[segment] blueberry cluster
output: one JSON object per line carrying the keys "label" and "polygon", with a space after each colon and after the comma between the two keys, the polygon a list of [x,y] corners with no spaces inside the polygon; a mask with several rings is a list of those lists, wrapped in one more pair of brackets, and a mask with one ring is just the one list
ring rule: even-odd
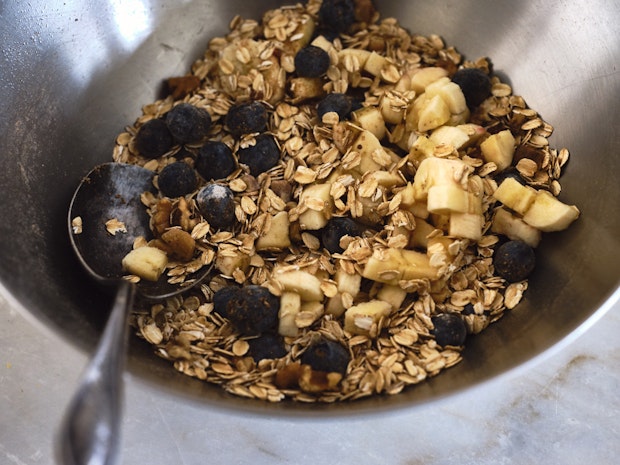
{"label": "blueberry cluster", "polygon": [[155,159],[170,151],[177,144],[191,144],[198,143],[206,137],[211,126],[211,116],[207,111],[187,103],[180,103],[167,112],[161,119],[153,119],[142,125],[135,136],[135,146],[139,153],[146,158]]}
{"label": "blueberry cluster", "polygon": [[335,372],[345,376],[350,359],[350,352],[341,344],[325,338],[321,338],[310,345],[301,356],[300,360],[301,364],[310,365],[313,370],[329,373]]}
{"label": "blueberry cluster", "polygon": [[228,286],[217,291],[213,296],[214,311],[230,321],[233,326],[242,334],[248,336],[259,335],[272,332],[277,328],[280,303],[279,297],[271,294],[267,288],[259,285],[247,285],[242,287]]}

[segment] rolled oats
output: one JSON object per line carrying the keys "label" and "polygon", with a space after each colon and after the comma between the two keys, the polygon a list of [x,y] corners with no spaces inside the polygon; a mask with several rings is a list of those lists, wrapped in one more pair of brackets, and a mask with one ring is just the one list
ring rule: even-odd
{"label": "rolled oats", "polygon": [[[157,238],[175,228],[196,242],[192,257],[169,263],[167,274],[172,282],[181,282],[202,268],[216,264],[207,281],[193,289],[186,298],[174,297],[155,305],[138,301],[132,318],[138,334],[154,346],[156,353],[186,375],[217,384],[234,395],[274,402],[290,399],[301,402],[351,401],[373,395],[395,395],[461,361],[460,347],[441,347],[435,342],[432,316],[445,312],[460,313],[469,333],[477,334],[518,304],[527,288],[527,282],[509,283],[494,274],[493,253],[501,239],[491,232],[495,203],[497,163],[482,158],[479,144],[438,143],[419,159],[413,155],[430,133],[418,131],[410,117],[418,94],[405,84],[422,68],[439,67],[450,77],[459,68],[478,68],[488,73],[490,64],[485,57],[469,62],[437,35],[423,36],[404,30],[393,17],[381,19],[374,8],[366,11],[365,25],[330,41],[321,36],[314,43],[327,51],[331,62],[325,75],[310,82],[295,76],[294,54],[311,40],[322,0],[310,0],[304,5],[276,8],[265,13],[261,22],[234,17],[228,35],[212,39],[202,57],[195,62],[188,77],[197,86],[144,106],[142,116],[117,136],[113,154],[114,161],[139,164],[158,173],[179,151],[178,146],[154,161],[140,157],[133,140],[141,125],[154,118],[160,118],[181,99],[208,111],[213,121],[209,139],[221,140],[233,151],[256,144],[256,133],[235,140],[227,131],[223,120],[232,104],[250,100],[261,100],[269,110],[268,132],[274,136],[281,151],[280,163],[265,173],[253,177],[242,165],[221,182],[234,192],[238,225],[233,231],[216,231],[199,213],[194,194],[174,199],[145,193],[141,200],[150,213],[152,230]],[[284,338],[287,354],[277,359],[252,360],[249,338],[236,332],[230,322],[213,310],[213,293],[233,283],[264,285],[277,297],[286,290],[273,276],[275,267],[284,270],[304,270],[317,277],[323,300],[301,309],[293,318],[298,334]],[[560,194],[559,176],[570,155],[566,149],[550,149],[548,139],[554,129],[498,78],[493,76],[491,94],[468,121],[484,127],[485,137],[509,128],[519,146],[529,148],[515,166],[531,186]],[[449,224],[438,215],[429,215],[409,190],[423,157],[464,161],[452,174],[454,181],[467,186],[481,201],[484,234],[478,240],[449,237]],[[316,98],[330,92],[346,93],[352,90],[362,99],[361,106],[383,110],[385,139],[392,149],[354,144],[362,131],[370,131],[359,122],[342,121],[335,111],[317,118]],[[318,336],[337,341],[352,355],[345,377],[327,379],[328,389],[318,389],[305,374],[289,385],[285,377],[300,371],[299,357]],[[379,282],[363,279],[359,293],[339,287],[338,270],[362,277],[377,250],[409,250],[425,248],[429,264],[440,270],[435,278],[404,275],[402,269],[388,267],[377,273]],[[332,254],[323,248],[319,233],[299,227],[303,216],[351,216],[368,227],[361,237],[342,236],[339,244],[344,251]],[[343,313],[361,302],[373,300],[387,282],[401,298],[391,312],[376,319],[363,315],[354,321],[364,334],[345,331]],[[256,240],[274,230],[280,211],[288,220],[289,245],[273,249],[256,247]],[[328,198],[303,196],[307,187],[327,183]],[[122,225],[112,219],[106,226],[111,234],[122,232]],[[376,70],[365,61],[370,53],[382,63]],[[77,235],[83,226],[77,217],[71,225]],[[415,234],[430,227],[420,238]]]}

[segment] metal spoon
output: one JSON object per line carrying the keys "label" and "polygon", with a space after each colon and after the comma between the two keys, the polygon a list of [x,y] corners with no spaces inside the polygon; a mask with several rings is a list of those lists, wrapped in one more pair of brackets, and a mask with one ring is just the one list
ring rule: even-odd
{"label": "metal spoon", "polygon": [[[139,236],[150,238],[149,218],[140,196],[147,191],[154,191],[153,172],[138,166],[118,163],[107,163],[96,167],[83,180],[74,195],[69,210],[69,224],[71,241],[79,259],[90,275],[100,282],[118,286],[115,302],[96,351],[84,373],[78,389],[69,406],[60,429],[58,448],[58,458],[64,465],[112,465],[117,463],[120,441],[120,429],[122,414],[122,375],[125,363],[128,328],[127,320],[136,289],[143,297],[150,299],[161,299],[181,293],[202,281],[211,270],[202,271],[184,287],[168,284],[165,273],[158,282],[141,281],[135,285],[123,279],[122,258],[132,249],[134,240]],[[125,224],[126,231],[112,235],[106,229],[105,222],[114,218]],[[82,222],[82,232],[78,234],[73,231],[72,222],[78,216]]]}

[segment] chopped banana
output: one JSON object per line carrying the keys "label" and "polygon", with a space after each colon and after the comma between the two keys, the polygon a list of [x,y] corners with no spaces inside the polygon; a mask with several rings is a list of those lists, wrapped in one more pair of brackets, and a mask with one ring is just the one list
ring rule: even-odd
{"label": "chopped banana", "polygon": [[502,171],[510,166],[512,162],[515,149],[515,139],[510,130],[504,130],[490,136],[480,144],[480,148],[485,161],[495,163],[498,171]]}
{"label": "chopped banana", "polygon": [[579,217],[580,213],[579,209],[573,205],[567,205],[560,201],[550,193],[546,191],[539,190],[532,204],[523,217],[523,220],[530,225],[544,232],[548,232],[564,230],[574,221]]}
{"label": "chopped banana", "polygon": [[414,195],[416,200],[423,200],[427,198],[429,189],[433,186],[457,184],[466,189],[468,176],[472,172],[472,168],[461,160],[432,157],[423,160],[420,164],[416,172],[414,179]]}
{"label": "chopped banana", "polygon": [[356,297],[360,291],[361,283],[362,276],[356,273],[354,274],[350,274],[345,271],[341,268],[338,268],[335,275],[335,279],[338,290],[341,294],[345,292],[349,294],[353,297]]}
{"label": "chopped banana", "polygon": [[386,284],[378,291],[377,295],[377,299],[385,302],[389,303],[394,310],[399,309],[407,296],[407,292],[399,286],[397,286]]}
{"label": "chopped banana", "polygon": [[355,169],[358,173],[363,174],[385,169],[395,161],[392,156],[381,144],[378,138],[371,132],[367,130],[363,130],[352,145],[350,150],[357,151],[360,155],[360,163]]}
{"label": "chopped banana", "polygon": [[363,66],[363,69],[374,76],[381,76],[381,72],[384,67],[388,64],[388,60],[384,56],[380,55],[373,51],[368,56]]}
{"label": "chopped banana", "polygon": [[298,333],[298,327],[296,324],[295,320],[301,309],[301,299],[299,294],[295,292],[283,292],[280,298],[279,322],[278,331],[280,335],[284,336],[295,337]]}
{"label": "chopped banana", "polygon": [[308,209],[299,215],[299,222],[301,229],[308,230],[317,230],[323,228],[331,217],[333,209],[333,201],[330,193],[331,185],[327,183],[317,184],[305,187],[300,197],[300,204],[308,208]]}
{"label": "chopped banana", "polygon": [[430,213],[449,214],[453,212],[459,212],[463,213],[468,211],[469,207],[469,193],[454,183],[451,184],[437,185],[432,186],[428,191],[427,208]]}
{"label": "chopped banana", "polygon": [[233,276],[234,270],[240,270],[245,274],[250,266],[251,256],[238,250],[220,249],[217,254],[215,263],[215,267],[225,276]]}
{"label": "chopped banana", "polygon": [[453,237],[457,237],[479,241],[482,237],[482,230],[485,220],[484,216],[473,213],[461,213],[455,212],[450,214],[449,227],[449,235]]}
{"label": "chopped banana", "polygon": [[392,305],[388,302],[377,300],[371,300],[351,307],[345,311],[344,330],[354,334],[368,334],[373,324],[378,323],[381,318],[390,314],[392,310]]}
{"label": "chopped banana", "polygon": [[500,208],[496,210],[492,223],[491,231],[495,233],[504,235],[512,240],[521,240],[532,247],[537,247],[541,239],[541,231],[525,222],[520,218],[503,208]]}
{"label": "chopped banana", "polygon": [[512,178],[506,178],[494,192],[493,197],[509,208],[523,216],[529,209],[537,195],[537,191],[531,187],[522,185],[516,180]]}
{"label": "chopped banana", "polygon": [[385,122],[379,108],[372,106],[367,106],[353,112],[351,115],[354,121],[362,128],[371,132],[379,140],[385,136],[386,130]]}
{"label": "chopped banana", "polygon": [[289,233],[290,222],[289,221],[288,212],[282,211],[272,217],[269,229],[256,240],[256,250],[279,249],[283,249],[289,247],[291,243]]}
{"label": "chopped banana", "polygon": [[435,279],[438,277],[438,269],[432,266],[427,255],[413,250],[390,248],[375,249],[365,266],[363,271],[362,276],[369,279],[386,284],[398,285],[401,280],[424,279],[422,278]]}
{"label": "chopped banana", "polygon": [[418,120],[417,129],[421,132],[425,132],[439,127],[448,122],[451,115],[450,110],[447,104],[438,94],[426,101],[419,110],[418,115]]}
{"label": "chopped banana", "polygon": [[164,271],[168,262],[167,256],[165,252],[155,247],[143,246],[129,252],[122,260],[123,269],[130,273],[138,276],[146,280],[153,281],[157,281]]}
{"label": "chopped banana", "polygon": [[447,104],[451,114],[461,114],[467,111],[467,106],[464,94],[458,84],[451,81],[449,77],[442,77],[425,87],[425,92],[429,97],[433,97],[438,94],[446,104]]}
{"label": "chopped banana", "polygon": [[440,79],[449,75],[446,69],[439,67],[426,67],[417,69],[412,75],[410,79],[410,89],[414,90],[418,94],[424,92],[427,86]]}
{"label": "chopped banana", "polygon": [[371,54],[371,52],[363,49],[346,48],[338,52],[338,58],[340,63],[345,63],[345,67],[348,60],[349,61],[355,61],[359,65],[359,69],[363,69],[365,66],[367,61]]}
{"label": "chopped banana", "polygon": [[321,288],[321,283],[319,279],[311,273],[301,270],[274,270],[273,279],[286,291],[297,292],[303,301],[322,301],[324,297],[324,294]]}
{"label": "chopped banana", "polygon": [[436,228],[432,225],[426,221],[420,218],[416,218],[416,226],[412,233],[410,237],[410,245],[413,247],[426,249],[428,245],[429,236]]}

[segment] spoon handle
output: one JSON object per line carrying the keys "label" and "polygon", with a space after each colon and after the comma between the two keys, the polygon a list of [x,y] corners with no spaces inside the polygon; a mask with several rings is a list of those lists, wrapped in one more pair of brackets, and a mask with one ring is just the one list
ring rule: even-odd
{"label": "spoon handle", "polygon": [[125,363],[128,328],[127,319],[134,297],[135,285],[123,280],[118,289],[114,305],[95,353],[85,371],[80,382],[80,386],[74,396],[65,415],[59,434],[58,451],[59,461],[64,465],[112,465],[117,463],[119,452],[123,397],[122,375]]}

